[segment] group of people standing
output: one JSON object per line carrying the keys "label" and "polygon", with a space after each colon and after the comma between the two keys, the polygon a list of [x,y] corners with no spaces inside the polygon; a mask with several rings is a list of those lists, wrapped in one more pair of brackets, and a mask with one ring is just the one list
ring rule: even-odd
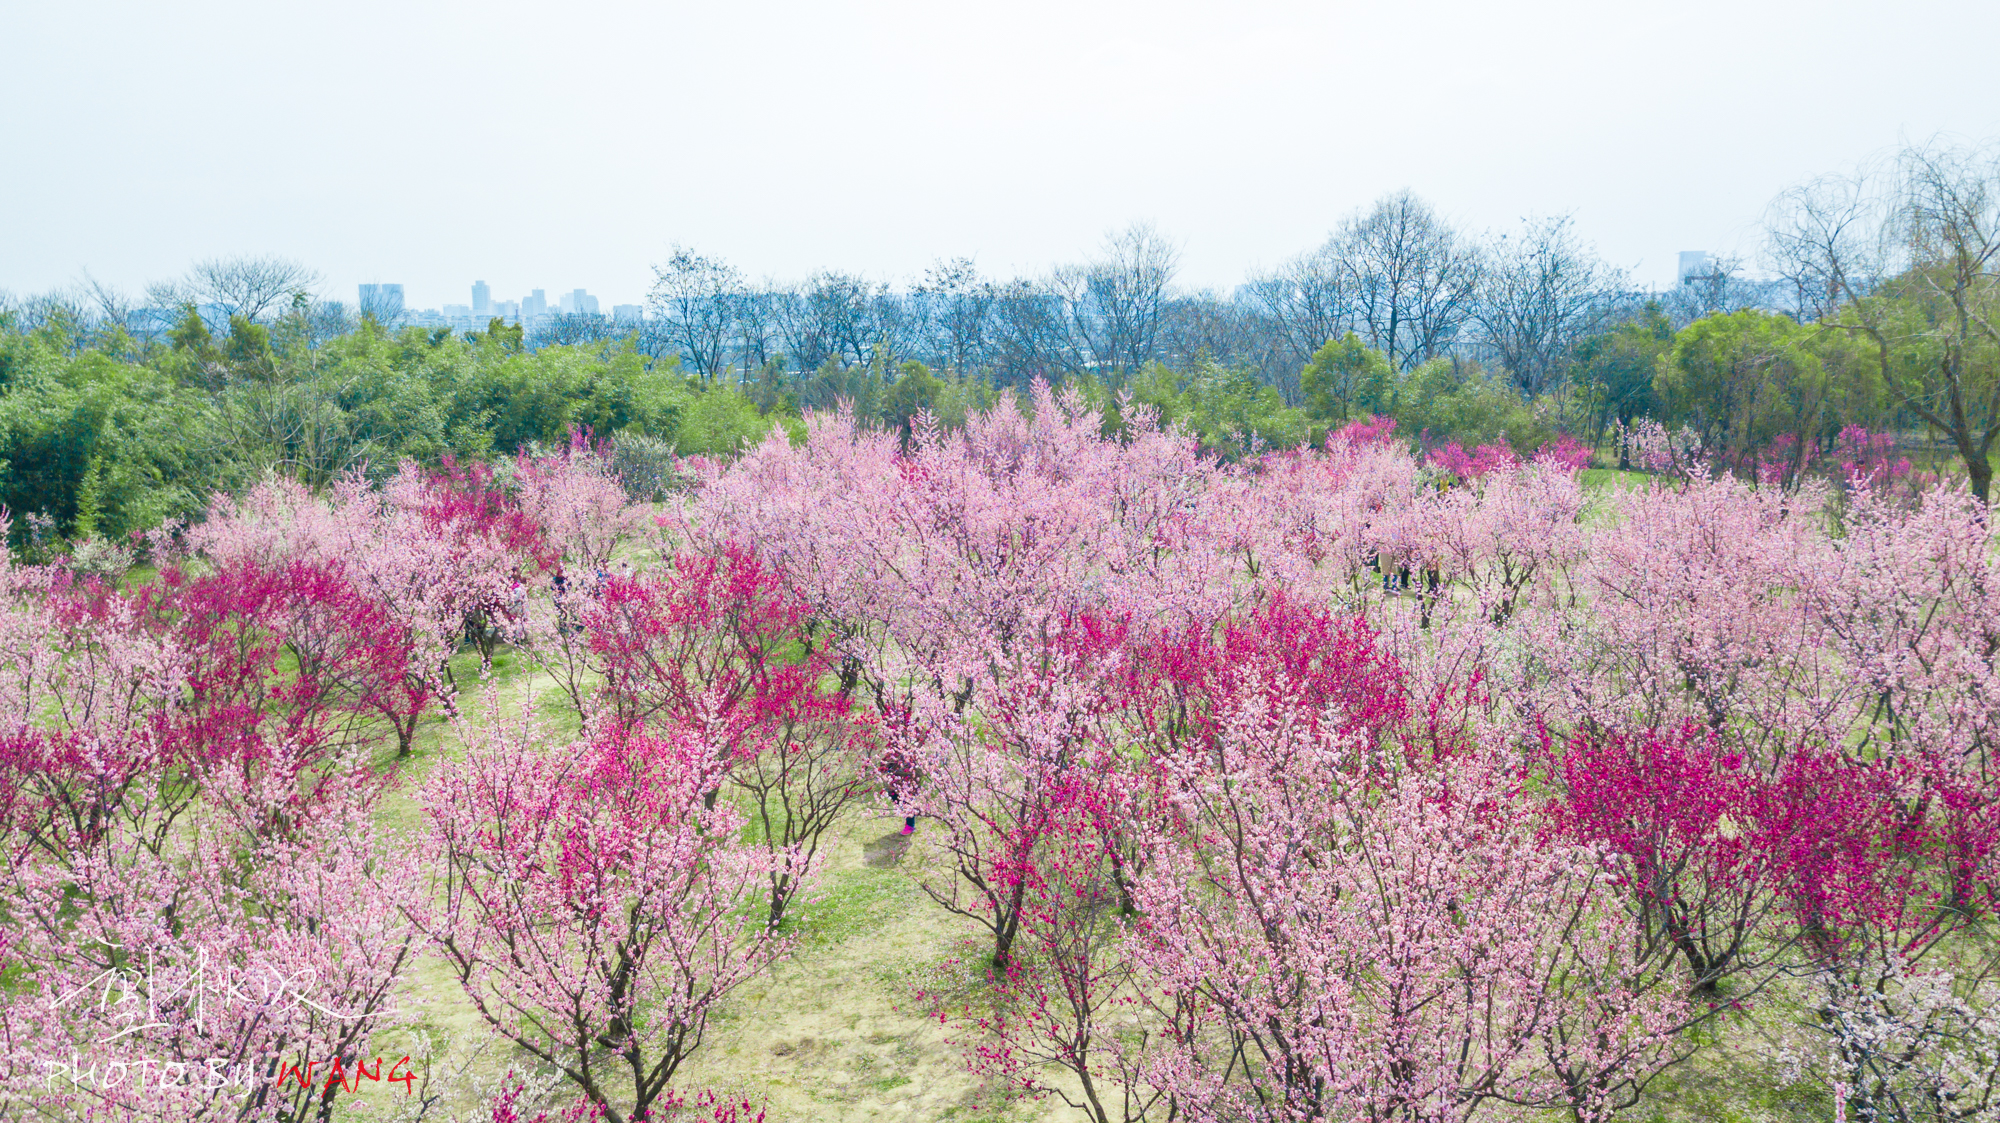
{"label": "group of people standing", "polygon": [[[1392,558],[1385,558],[1382,546],[1371,540],[1362,553],[1362,563],[1380,577],[1384,596],[1398,596],[1407,591],[1415,591],[1427,599],[1435,599],[1441,594],[1442,578],[1440,566],[1435,558],[1417,559],[1409,550],[1397,551]],[[1440,473],[1420,483],[1421,491],[1442,498],[1449,494],[1456,480],[1450,473]],[[1364,538],[1371,538],[1372,520],[1364,530]],[[1421,568],[1413,572],[1412,563],[1421,561]],[[1371,514],[1380,513],[1381,507],[1377,502]],[[1421,589],[1413,580],[1421,577]]]}
{"label": "group of people standing", "polygon": [[[550,587],[560,629],[566,634],[575,632],[580,626],[579,613],[581,605],[562,562],[557,560],[550,575]],[[520,565],[515,564],[510,571],[508,593],[500,612],[509,630],[518,634],[527,621],[528,582]],[[593,599],[600,596],[612,577],[612,571],[601,565],[594,569],[580,594]],[[632,564],[628,561],[620,564],[616,575],[623,580],[631,580],[634,573]]]}

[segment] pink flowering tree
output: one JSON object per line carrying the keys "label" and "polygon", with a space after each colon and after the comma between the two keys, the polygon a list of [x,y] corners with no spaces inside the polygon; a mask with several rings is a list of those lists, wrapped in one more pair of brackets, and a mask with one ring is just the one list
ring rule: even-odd
{"label": "pink flowering tree", "polygon": [[[1024,717],[999,714],[975,764],[1009,763],[1001,810],[975,832],[946,821],[942,845],[976,893],[952,906],[1011,924],[990,994],[956,1016],[974,1069],[1008,1078],[1029,1095],[1060,1097],[1094,1121],[1180,1116],[1290,1119],[1464,1117],[1484,1103],[1562,1106],[1592,1120],[1630,1103],[1647,1078],[1682,1055],[1672,1032],[1687,1021],[1677,991],[1631,960],[1635,934],[1611,891],[1614,857],[1536,834],[1534,806],[1468,737],[1431,726],[1451,718],[1436,706],[1414,714],[1403,696],[1402,676],[1365,628],[1278,598],[1211,635],[1078,618],[1051,648],[1067,655],[1025,681],[1067,683],[1022,690]],[[1037,786],[1025,784],[1027,762],[1041,762]],[[959,836],[992,842],[977,852]]]}
{"label": "pink flowering tree", "polygon": [[805,444],[795,449],[782,435],[749,452],[737,466],[703,479],[695,502],[675,514],[677,531],[713,554],[731,542],[756,543],[760,557],[782,574],[828,630],[828,640],[881,708],[911,705],[910,691],[922,691],[961,711],[1006,674],[1008,667],[1063,615],[1086,610],[1211,621],[1236,598],[1231,554],[1243,552],[1243,539],[1211,535],[1233,497],[1214,491],[1220,469],[1197,458],[1193,438],[1159,429],[1137,410],[1125,441],[1104,438],[1100,419],[1076,397],[1038,384],[1031,395],[1032,419],[1013,408],[994,409],[953,433],[925,421],[905,453],[896,437],[866,430],[850,415],[814,417]]}
{"label": "pink flowering tree", "polygon": [[1186,1114],[1257,1119],[1462,1119],[1499,1100],[1562,1107],[1587,1120],[1605,1118],[1675,1054],[1671,1032],[1681,1022],[1677,997],[1658,988],[1633,990],[1627,958],[1632,938],[1607,891],[1610,864],[1593,849],[1541,844],[1530,809],[1505,767],[1475,748],[1438,760],[1368,734],[1364,724],[1289,706],[1290,693],[1253,671],[1223,711],[1209,751],[1161,760],[1181,822],[1161,836],[1137,895],[1144,936],[1135,946],[1142,976],[1181,1004],[1170,1017],[1191,1023],[1149,1074]]}
{"label": "pink flowering tree", "polygon": [[[0,696],[8,700],[9,727],[0,740],[0,869],[10,936],[4,953],[11,997],[0,1016],[0,1079],[10,1097],[58,1114],[165,1118],[329,1119],[339,1097],[361,1087],[370,1035],[400,1018],[389,997],[412,952],[411,935],[388,901],[406,891],[407,867],[390,859],[371,823],[383,779],[371,770],[346,688],[370,674],[365,625],[309,650],[307,674],[275,675],[279,635],[301,636],[300,614],[339,594],[307,581],[289,588],[253,573],[217,574],[123,594],[58,574],[11,571],[0,623],[11,653],[42,652],[0,665]],[[88,688],[68,690],[66,673],[90,671]]]}
{"label": "pink flowering tree", "polygon": [[1073,772],[1049,796],[1053,811],[1029,861],[1015,873],[1021,889],[1016,940],[1005,964],[992,972],[990,989],[961,1009],[939,1007],[938,1018],[964,1035],[965,1056],[972,1071],[1002,1079],[1029,1098],[1055,1097],[1096,1123],[1131,1123],[1165,1109],[1165,1092],[1148,1081],[1148,1066],[1161,1051],[1160,1036],[1181,1027],[1155,1013],[1172,1000],[1148,1003],[1140,990],[1128,944],[1135,923],[1125,908],[1117,851],[1117,836],[1129,832],[1116,796]]}
{"label": "pink flowering tree", "polygon": [[975,921],[991,939],[991,964],[1003,974],[1016,960],[1015,946],[1029,905],[1037,857],[1065,808],[1079,771],[1094,764],[1091,742],[1080,711],[1090,703],[1060,671],[1062,656],[1052,651],[1037,661],[1053,672],[1044,677],[1029,671],[1009,680],[995,696],[983,731],[947,711],[892,725],[892,745],[921,762],[921,788],[914,804],[939,825],[925,840],[944,859],[919,876],[920,887],[945,911]]}
{"label": "pink flowering tree", "polygon": [[744,817],[731,806],[707,801],[729,764],[716,747],[684,732],[661,735],[608,724],[573,744],[552,744],[535,729],[532,712],[508,722],[495,712],[486,731],[466,730],[467,756],[438,773],[422,794],[426,820],[423,852],[435,883],[405,900],[408,916],[433,943],[488,1026],[561,1073],[610,1121],[643,1118],[668,1102],[675,1073],[700,1043],[717,1002],[787,952],[791,943],[744,906],[757,899],[772,861],[762,847],[738,841]]}
{"label": "pink flowering tree", "polygon": [[18,983],[31,989],[11,999],[6,1014],[6,1087],[22,1099],[67,1114],[93,1109],[119,1117],[179,1119],[242,1118],[296,1121],[328,1119],[341,1095],[360,1090],[365,1070],[374,1090],[385,1090],[370,1039],[378,1029],[404,1020],[391,995],[414,951],[407,926],[389,901],[406,891],[407,866],[387,860],[364,799],[325,800],[281,835],[258,835],[261,825],[286,817],[292,798],[267,774],[248,786],[228,770],[165,832],[144,814],[126,815],[60,860],[40,852],[9,863],[9,912],[18,928],[12,955]]}
{"label": "pink flowering tree", "polygon": [[831,687],[836,660],[815,633],[807,608],[755,554],[730,546],[719,556],[680,554],[644,578],[611,577],[579,615],[590,666],[599,678],[598,704],[613,723],[693,736],[718,752],[717,790],[727,787],[748,796],[756,826],[770,854],[768,923],[775,929],[804,883],[824,836],[843,810],[872,787],[867,761],[875,743],[871,724],[856,718],[846,697]]}
{"label": "pink flowering tree", "polygon": [[579,711],[583,710],[596,673],[582,619],[600,592],[615,555],[655,527],[646,509],[631,502],[609,466],[609,444],[593,444],[583,430],[577,430],[568,447],[555,455],[517,457],[511,482],[522,513],[538,530],[547,552],[549,577],[512,594],[509,638],[526,649],[541,667],[555,676]]}
{"label": "pink flowering tree", "polygon": [[607,568],[618,550],[652,526],[646,512],[630,502],[607,461],[608,447],[595,446],[581,429],[573,434],[569,447],[554,455],[538,458],[522,454],[516,461],[513,485],[521,514],[534,526],[550,555],[586,573]]}

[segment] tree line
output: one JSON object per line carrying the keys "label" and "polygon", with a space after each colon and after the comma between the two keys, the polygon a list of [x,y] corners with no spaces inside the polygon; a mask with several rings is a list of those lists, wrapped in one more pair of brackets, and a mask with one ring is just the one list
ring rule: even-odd
{"label": "tree line", "polygon": [[795,284],[753,283],[729,263],[680,247],[657,270],[648,319],[637,327],[579,315],[462,333],[386,322],[314,295],[314,271],[280,258],[214,259],[133,299],[95,281],[20,301],[0,294],[0,502],[15,514],[14,544],[124,534],[202,510],[210,493],[237,490],[269,471],[318,485],[357,468],[386,474],[402,459],[489,458],[562,443],[574,428],[623,437],[625,452],[728,454],[771,428],[846,402],[865,421],[910,432],[926,411],[948,427],[1039,380],[1079,387],[1115,431],[1135,405],[1184,427],[1225,458],[1323,440],[1328,429],[1368,415],[1391,415],[1410,440],[1536,448],[1563,433],[1622,450],[1610,436],[1644,417],[1687,435],[1721,464],[1749,465],[1781,443],[1803,463],[1854,426],[1931,443],[1986,496],[2000,409],[1994,258],[2000,247],[2000,164],[1992,146],[1911,147],[1891,160],[1789,190],[1772,205],[1766,258],[1779,279],[1752,283],[1733,260],[1664,293],[1642,293],[1583,240],[1570,216],[1527,219],[1511,232],[1481,235],[1453,225],[1411,191],[1396,192],[1342,219],[1324,244],[1251,278],[1231,295],[1177,288],[1178,247],[1145,223],[1111,235],[1093,256],[1035,278],[989,279],[968,259],[941,260],[905,289],[830,270]]}

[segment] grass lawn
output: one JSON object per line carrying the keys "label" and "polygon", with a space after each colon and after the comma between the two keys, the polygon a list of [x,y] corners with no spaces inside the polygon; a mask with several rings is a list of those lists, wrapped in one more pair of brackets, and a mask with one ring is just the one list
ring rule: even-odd
{"label": "grass lawn", "polygon": [[1585,468],[1578,473],[1578,484],[1586,491],[1621,490],[1643,490],[1654,477],[1644,472],[1611,468]]}
{"label": "grass lawn", "polygon": [[[901,818],[888,807],[856,805],[821,846],[826,865],[816,893],[799,904],[787,923],[801,938],[793,957],[735,991],[712,1018],[706,1040],[674,1081],[689,1093],[707,1086],[767,1105],[771,1121],[953,1120],[962,1123],[1024,1123],[1075,1117],[1059,1104],[1010,1101],[1007,1087],[969,1074],[949,1033],[917,998],[918,990],[951,994],[956,1003],[977,1002],[983,987],[971,926],[941,913],[921,892],[911,871],[937,861],[927,847],[924,825],[912,840],[900,835]],[[533,1061],[491,1034],[441,959],[424,955],[401,984],[398,1005],[416,1016],[412,1029],[378,1035],[372,1053],[416,1056],[415,1070],[438,1085],[458,1085],[426,1119],[490,1120],[486,1103],[512,1070],[527,1075],[531,1087],[549,1082],[550,1074],[533,1074]],[[542,720],[560,735],[575,733],[579,718],[553,679],[524,652],[502,646],[483,681],[475,652],[466,651],[452,661],[462,719],[474,731],[489,721],[486,694],[510,717],[531,697]],[[460,736],[447,719],[425,720],[396,786],[378,808],[378,819],[393,831],[413,831],[422,823],[415,792],[437,766],[462,754]],[[342,1098],[345,1119],[392,1118],[409,1103],[365,1086],[362,1096]]]}

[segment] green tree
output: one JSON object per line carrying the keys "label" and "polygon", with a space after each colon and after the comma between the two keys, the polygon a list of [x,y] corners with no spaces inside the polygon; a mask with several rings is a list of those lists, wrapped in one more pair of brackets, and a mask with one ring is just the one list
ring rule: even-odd
{"label": "green tree", "polygon": [[746,396],[723,383],[715,383],[705,390],[694,390],[673,436],[677,450],[683,454],[698,454],[714,456],[734,455],[749,444],[762,440],[771,428],[771,421],[759,415],[754,403]]}
{"label": "green tree", "polygon": [[199,310],[191,301],[181,306],[179,319],[169,333],[172,361],[169,368],[182,382],[219,390],[223,382],[220,373],[224,358]]}
{"label": "green tree", "polygon": [[234,368],[233,373],[239,378],[268,378],[274,373],[275,361],[269,329],[239,314],[230,316],[230,333],[223,350],[223,356]]}
{"label": "green tree", "polygon": [[1597,424],[1624,423],[1659,412],[1652,388],[1659,358],[1673,347],[1675,333],[1669,319],[1658,300],[1649,300],[1635,316],[1581,342],[1577,349],[1576,379],[1597,396],[1599,406]]}
{"label": "green tree", "polygon": [[1786,193],[1773,207],[1770,245],[1822,330],[1862,342],[1872,353],[1880,388],[1902,408],[1948,440],[1964,464],[1972,489],[1983,500],[1991,498],[1995,441],[2000,438],[2000,148],[1990,141],[1983,147],[1912,146],[1903,151],[1892,170],[1825,177]]}
{"label": "green tree", "polygon": [[90,538],[97,534],[99,520],[102,513],[101,494],[103,475],[103,461],[101,456],[92,456],[83,478],[78,487],[72,533],[78,539]]}
{"label": "green tree", "polygon": [[[207,393],[182,387],[161,372],[91,351],[72,356],[33,344],[23,356],[23,367],[0,400],[0,504],[14,512],[47,511],[64,533],[76,536],[93,532],[110,538],[155,525],[165,517],[198,513],[212,492],[243,482],[243,473],[215,434],[222,426]],[[25,533],[25,520],[15,520],[16,537]]]}
{"label": "green tree", "polygon": [[1301,374],[1301,384],[1305,394],[1307,412],[1315,419],[1342,424],[1355,414],[1376,412],[1381,409],[1393,383],[1393,369],[1386,356],[1366,346],[1356,333],[1349,331],[1343,339],[1329,341],[1316,352]]}
{"label": "green tree", "polygon": [[1528,399],[1508,376],[1490,374],[1477,363],[1441,356],[1421,364],[1398,380],[1388,412],[1398,421],[1398,432],[1434,444],[1454,440],[1468,447],[1502,441],[1526,453],[1555,438],[1559,428],[1549,399]]}
{"label": "green tree", "polygon": [[1823,426],[1829,401],[1829,386],[1824,364],[1808,345],[1810,332],[1787,316],[1747,309],[1733,314],[1714,314],[1692,323],[1677,335],[1672,348],[1657,360],[1654,388],[1669,424],[1687,424],[1701,433],[1707,446],[1735,460],[1786,432],[1800,437],[1802,457]]}
{"label": "green tree", "polygon": [[914,419],[920,412],[929,411],[935,414],[938,402],[946,390],[946,384],[931,374],[922,362],[911,361],[901,364],[899,377],[884,397],[883,418],[885,423],[901,431],[906,445],[910,438]]}

